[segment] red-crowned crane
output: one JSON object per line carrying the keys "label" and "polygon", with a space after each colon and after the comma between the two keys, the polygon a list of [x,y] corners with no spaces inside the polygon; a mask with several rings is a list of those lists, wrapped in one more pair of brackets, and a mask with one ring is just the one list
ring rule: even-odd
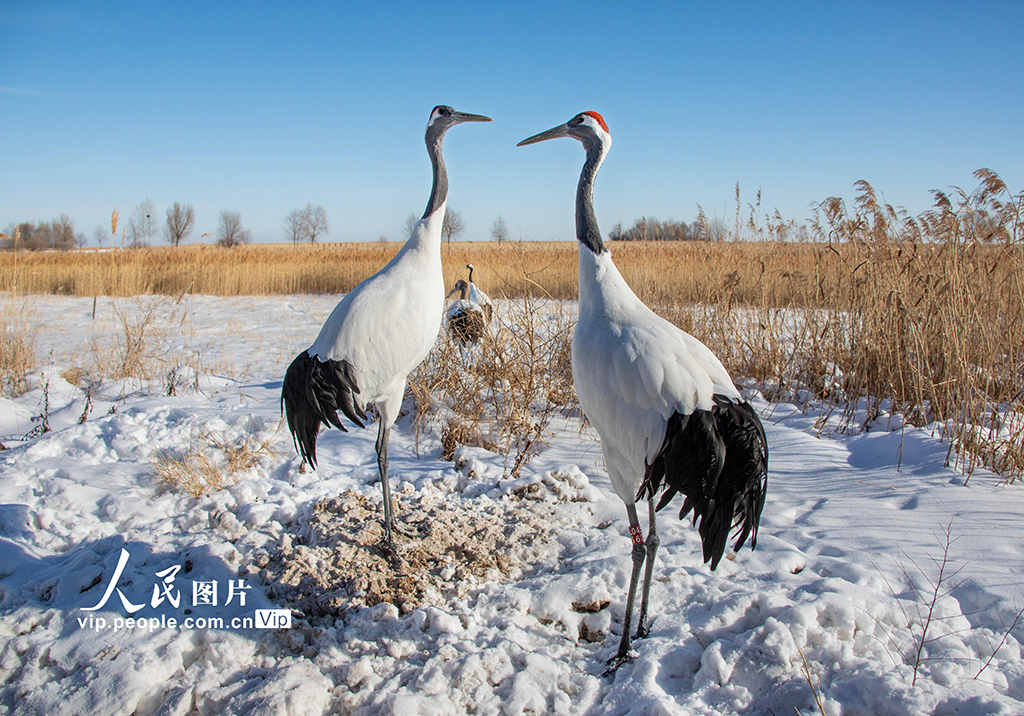
{"label": "red-crowned crane", "polygon": [[334,308],[313,344],[297,356],[287,370],[282,386],[282,403],[293,439],[302,459],[312,467],[316,467],[316,442],[321,423],[346,431],[337,413],[339,409],[353,422],[363,428],[364,406],[373,403],[380,417],[376,449],[383,494],[383,547],[396,555],[393,538],[394,518],[388,475],[388,443],[390,430],[399,413],[409,373],[428,355],[442,324],[445,294],[440,253],[442,222],[445,214],[448,180],[441,145],[446,131],[458,123],[492,121],[488,117],[458,111],[443,105],[433,108],[424,135],[433,170],[433,186],[424,214],[397,255],[381,270],[355,287]]}
{"label": "red-crowned crane", "polygon": [[[611,145],[609,129],[598,112],[582,112],[567,123],[521,141],[521,146],[559,137],[579,139],[587,153],[578,186],[575,209],[579,259],[579,316],[572,340],[572,373],[580,404],[599,435],[611,484],[626,506],[632,543],[632,566],[621,640],[616,656],[610,660],[609,674],[629,659],[632,613],[640,571],[647,559],[636,639],[648,635],[647,615],[651,577],[659,541],[655,516],[678,492],[684,496],[680,520],[692,510],[703,545],[703,558],[714,570],[724,554],[731,529],[737,528],[736,551],[749,537],[753,549],[767,488],[768,449],[764,430],[755,410],[743,399],[719,359],[705,345],[650,310],[626,284],[601,239],[592,202],[595,176]],[[649,535],[644,542],[635,503],[645,497],[649,505]]]}
{"label": "red-crowned crane", "polygon": [[450,293],[448,297],[458,292],[460,297],[447,309],[446,314],[447,322],[450,334],[461,346],[465,347],[467,343],[478,343],[484,335],[486,327],[486,316],[484,308],[470,299],[470,291],[469,284],[463,279],[459,279]]}
{"label": "red-crowned crane", "polygon": [[474,265],[470,263],[463,267],[469,270],[468,299],[480,307],[488,324],[489,324],[492,318],[493,310],[493,305],[489,296],[476,286],[473,280]]}

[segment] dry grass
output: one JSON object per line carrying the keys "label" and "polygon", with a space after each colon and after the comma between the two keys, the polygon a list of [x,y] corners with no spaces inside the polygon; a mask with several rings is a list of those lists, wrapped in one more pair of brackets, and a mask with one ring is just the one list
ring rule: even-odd
{"label": "dry grass", "polygon": [[199,435],[192,435],[188,449],[180,452],[163,450],[156,453],[154,462],[157,478],[197,498],[233,485],[238,474],[261,465],[266,460],[272,460],[277,454],[270,446],[274,436],[263,441],[248,432],[233,440],[207,431]]}
{"label": "dry grass", "polygon": [[572,385],[570,347],[574,320],[565,304],[523,296],[503,303],[495,314],[484,338],[479,344],[463,349],[446,331],[426,360],[410,376],[409,385],[416,404],[417,431],[440,423],[444,458],[451,459],[459,445],[480,446],[506,455],[506,475],[514,478],[545,442],[555,415],[575,413],[578,408]]}
{"label": "dry grass", "polygon": [[114,304],[114,312],[121,330],[121,334],[112,363],[114,378],[149,378],[155,344],[154,330],[159,312],[159,303],[151,300],[147,301],[142,297],[133,297]]}
{"label": "dry grass", "polygon": [[35,358],[30,337],[25,329],[19,325],[18,319],[3,312],[0,316],[0,395],[9,395],[16,396],[22,394],[27,387],[26,374],[35,368]]}
{"label": "dry grass", "polygon": [[[20,395],[27,389],[26,374],[35,368],[35,358],[31,337],[24,325],[25,306],[20,295],[20,281],[23,274],[23,267],[18,255],[13,254],[5,275],[8,284],[5,298],[0,305],[0,395]],[[16,229],[15,237],[19,236]]]}
{"label": "dry grass", "polygon": [[[124,297],[151,294],[178,296],[187,293],[224,296],[253,295],[330,294],[346,292],[380,268],[398,252],[399,243],[352,243],[311,246],[253,245],[228,249],[209,246],[159,247],[126,250],[51,252],[0,252],[0,290],[10,291],[17,273],[20,292],[39,294]],[[736,301],[750,301],[766,259],[768,272],[779,274],[771,287],[782,306],[805,294],[806,275],[793,267],[813,266],[815,258],[828,250],[809,244],[776,244],[766,258],[765,245],[742,243],[634,243],[612,245],[618,267],[644,299],[698,302],[718,278],[727,279]],[[442,255],[447,285],[452,285],[465,264],[474,263],[476,284],[493,297],[519,297],[526,295],[571,300],[576,299],[576,242],[467,243],[444,245]]]}
{"label": "dry grass", "polygon": [[181,454],[176,454],[166,451],[157,453],[155,463],[156,475],[161,480],[178,489],[182,490],[196,498],[229,487],[233,482],[216,463],[213,458],[204,451],[191,449]]}

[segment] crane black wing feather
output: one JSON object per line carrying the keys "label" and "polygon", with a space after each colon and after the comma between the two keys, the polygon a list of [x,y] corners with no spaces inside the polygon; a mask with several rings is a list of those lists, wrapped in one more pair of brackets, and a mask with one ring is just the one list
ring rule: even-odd
{"label": "crane black wing feather", "polygon": [[636,497],[652,499],[661,492],[656,509],[660,510],[680,492],[685,498],[679,514],[681,519],[691,512],[702,541],[704,561],[714,570],[724,554],[731,530],[736,527],[738,536],[734,549],[739,549],[750,536],[752,549],[756,546],[757,530],[766,495],[768,456],[768,448],[764,430],[755,410],[747,402],[737,402],[716,394],[712,410],[697,410],[687,416],[675,412],[669,419],[663,444],[656,458],[646,468],[645,477]]}
{"label": "crane black wing feather", "polygon": [[355,396],[359,390],[352,366],[345,360],[334,360],[322,361],[303,350],[293,361],[287,370],[283,383],[281,401],[294,442],[303,459],[312,467],[316,466],[316,441],[321,423],[346,431],[338,414],[338,410],[361,428],[367,417]]}

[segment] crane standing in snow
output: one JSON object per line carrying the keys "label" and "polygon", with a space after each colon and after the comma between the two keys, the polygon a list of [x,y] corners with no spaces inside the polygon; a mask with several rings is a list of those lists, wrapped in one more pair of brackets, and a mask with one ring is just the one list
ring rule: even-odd
{"label": "crane standing in snow", "polygon": [[[608,127],[598,112],[582,112],[567,123],[519,142],[521,146],[559,137],[573,137],[582,143],[587,153],[576,196],[576,230],[579,248],[579,317],[572,340],[572,374],[581,406],[600,437],[607,468],[615,493],[625,502],[632,542],[632,566],[621,641],[608,673],[629,659],[632,612],[640,571],[647,559],[636,638],[648,635],[647,615],[651,576],[659,542],[655,514],[678,493],[685,495],[680,518],[693,511],[703,546],[703,558],[714,570],[725,551],[731,529],[738,527],[737,550],[750,537],[753,549],[767,488],[768,449],[764,430],[754,409],[742,398],[721,362],[706,346],[650,310],[627,286],[601,239],[593,207],[593,180],[612,142]],[[648,499],[649,535],[644,542],[635,503],[644,496]]]}
{"label": "crane standing in snow", "polygon": [[467,343],[478,343],[483,336],[486,328],[486,315],[483,307],[471,300],[469,296],[469,284],[463,279],[459,279],[447,297],[459,292],[459,296],[446,311],[446,315],[449,331],[452,337],[458,341],[461,346],[465,347]]}
{"label": "crane standing in snow", "polygon": [[493,312],[493,305],[489,296],[476,286],[473,280],[474,265],[470,263],[463,268],[469,269],[468,299],[477,305],[480,306],[486,321],[489,325]]}
{"label": "crane standing in snow", "polygon": [[424,135],[433,170],[433,185],[426,209],[401,250],[383,269],[358,285],[336,305],[311,347],[299,353],[286,372],[282,388],[282,404],[294,442],[304,461],[316,467],[316,440],[321,423],[344,430],[337,410],[361,427],[366,417],[362,406],[374,403],[380,416],[376,449],[383,493],[384,525],[383,545],[395,555],[393,536],[394,520],[388,475],[388,442],[390,430],[399,413],[409,373],[426,357],[435,341],[442,322],[445,292],[440,254],[441,228],[446,206],[448,180],[442,154],[442,142],[446,131],[458,123],[492,121],[488,117],[460,112],[444,105],[433,108]]}

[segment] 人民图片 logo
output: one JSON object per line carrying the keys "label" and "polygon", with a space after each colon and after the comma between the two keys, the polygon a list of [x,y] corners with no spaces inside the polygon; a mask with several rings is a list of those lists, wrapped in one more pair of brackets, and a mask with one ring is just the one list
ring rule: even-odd
{"label": "\u4eba\u6c11\u56fe\u7247 logo", "polygon": [[[146,600],[136,604],[118,585],[130,558],[129,552],[123,547],[113,574],[97,604],[80,609],[84,612],[96,612],[104,608],[115,591],[128,618],[113,617],[108,621],[106,617],[98,615],[80,616],[78,620],[81,628],[88,628],[98,631],[109,628],[116,630],[124,629],[191,628],[291,629],[291,612],[286,609],[256,609],[252,616],[237,616],[226,619],[222,617],[188,616],[183,619],[165,614],[149,617],[134,615],[147,606]],[[253,588],[242,579],[222,580],[191,580],[191,607],[245,606],[247,593]],[[150,608],[156,609],[166,603],[175,609],[181,607],[181,591],[175,581],[182,565],[174,565],[155,573],[156,578],[148,604]]]}

